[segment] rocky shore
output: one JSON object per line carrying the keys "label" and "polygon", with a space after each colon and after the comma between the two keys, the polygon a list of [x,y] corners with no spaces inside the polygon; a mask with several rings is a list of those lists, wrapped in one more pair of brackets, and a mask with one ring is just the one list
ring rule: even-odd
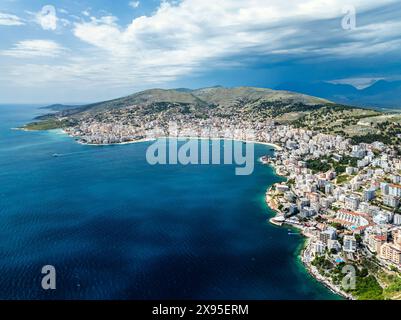
{"label": "rocky shore", "polygon": [[300,254],[300,259],[303,264],[309,273],[311,275],[318,281],[324,285],[334,293],[339,295],[349,300],[355,300],[355,298],[351,295],[342,290],[340,287],[332,283],[329,278],[323,276],[318,272],[317,268],[312,265],[312,260],[310,256],[310,243],[311,245],[310,237],[306,231],[306,229],[303,225],[294,223],[285,218],[283,213],[279,210],[277,204],[273,198],[271,193],[272,187],[270,187],[266,193],[266,203],[276,214],[275,216],[269,219],[270,223],[277,226],[290,226],[298,229],[301,233],[306,239],[305,245]]}

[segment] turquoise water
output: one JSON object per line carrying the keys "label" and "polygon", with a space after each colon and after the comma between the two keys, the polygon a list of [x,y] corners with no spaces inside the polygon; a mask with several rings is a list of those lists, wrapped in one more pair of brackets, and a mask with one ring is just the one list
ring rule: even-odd
{"label": "turquoise water", "polygon": [[[70,138],[56,132],[26,132],[9,130],[30,120],[43,111],[31,106],[0,106],[0,299],[287,299],[333,299],[338,298],[309,276],[296,260],[296,254],[302,241],[300,236],[289,236],[286,228],[278,228],[268,224],[267,219],[271,212],[266,207],[263,200],[265,189],[278,180],[271,168],[257,164],[253,176],[234,176],[234,166],[151,166],[146,162],[145,153],[150,143],[100,147],[79,145]],[[57,269],[57,289],[49,292],[41,289],[41,267],[50,264]],[[262,155],[270,151],[265,146],[255,145],[256,155]],[[60,153],[62,157],[53,157],[53,153]]]}

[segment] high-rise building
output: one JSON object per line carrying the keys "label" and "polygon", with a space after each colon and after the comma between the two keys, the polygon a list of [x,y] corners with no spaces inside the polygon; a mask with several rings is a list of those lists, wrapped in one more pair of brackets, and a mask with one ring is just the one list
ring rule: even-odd
{"label": "high-rise building", "polygon": [[383,196],[386,195],[390,194],[389,193],[389,184],[385,182],[381,182],[380,185],[380,189]]}
{"label": "high-rise building", "polygon": [[359,206],[360,200],[358,197],[354,196],[351,195],[344,198],[345,205],[345,209],[346,208],[350,210],[354,210],[353,211],[357,210]]}
{"label": "high-rise building", "polygon": [[364,191],[364,196],[363,194],[364,201],[370,201],[374,199],[375,197],[375,189],[372,188]]}
{"label": "high-rise building", "polygon": [[312,243],[312,251],[314,255],[320,255],[324,254],[324,253],[326,249],[326,244],[321,241],[317,241]]}
{"label": "high-rise building", "polygon": [[352,253],[356,252],[357,246],[357,244],[356,240],[354,236],[346,235],[345,234],[343,241],[343,249],[345,252]]}
{"label": "high-rise building", "polygon": [[399,206],[399,203],[400,201],[398,197],[391,195],[383,195],[382,200],[383,198],[383,204],[392,208],[395,208]]}
{"label": "high-rise building", "polygon": [[393,220],[393,224],[397,225],[401,225],[401,215],[399,214],[395,214]]}
{"label": "high-rise building", "polygon": [[389,194],[396,197],[401,197],[401,185],[394,184],[390,184],[389,187]]}
{"label": "high-rise building", "polygon": [[382,245],[380,252],[380,257],[386,260],[388,260],[397,265],[401,266],[401,249],[393,244],[387,243],[386,243]]}

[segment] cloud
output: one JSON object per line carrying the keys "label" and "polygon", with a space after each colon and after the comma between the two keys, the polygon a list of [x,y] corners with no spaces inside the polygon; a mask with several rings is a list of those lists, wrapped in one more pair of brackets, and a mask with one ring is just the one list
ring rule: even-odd
{"label": "cloud", "polygon": [[[110,16],[75,24],[74,34],[81,40],[109,53],[116,57],[123,57],[135,59],[141,59],[141,63],[164,66],[183,64],[192,69],[204,61],[238,55],[244,52],[249,54],[282,55],[299,54],[303,55],[314,54],[335,55],[340,54],[338,47],[349,45],[350,50],[357,44],[364,43],[368,50],[372,41],[377,38],[374,29],[362,28],[354,32],[348,32],[341,29],[342,8],[348,4],[348,0],[289,0],[284,2],[280,0],[250,0],[246,2],[239,0],[184,0],[175,5],[164,0],[153,15],[135,18],[127,27],[118,26],[116,18]],[[327,34],[332,33],[340,43],[335,43],[321,37],[319,43],[313,39],[322,34],[306,24],[316,21],[328,21],[332,19],[338,19],[333,33],[333,26],[327,26]],[[359,11],[375,7],[377,1],[369,0],[353,0]],[[391,31],[390,25],[380,29],[381,37]],[[390,3],[395,1],[385,0],[381,3]]]}
{"label": "cloud", "polygon": [[15,15],[4,13],[0,12],[0,26],[20,26],[25,24],[22,19]]}
{"label": "cloud", "polygon": [[130,1],[129,4],[130,7],[134,8],[134,9],[139,7],[140,3],[140,1]]}
{"label": "cloud", "polygon": [[53,31],[57,29],[57,22],[58,20],[55,7],[51,5],[45,5],[41,10],[41,11],[36,14],[35,18],[37,23],[45,30],[51,30]]}
{"label": "cloud", "polygon": [[134,18],[128,25],[120,24],[117,17],[110,15],[99,17],[87,17],[74,23],[73,30],[74,36],[86,45],[78,52],[74,52],[61,64],[22,65],[13,68],[21,73],[29,71],[29,77],[19,77],[19,81],[31,82],[36,84],[56,81],[80,85],[107,85],[111,87],[155,85],[173,81],[182,77],[214,69],[245,65],[258,60],[266,64],[274,64],[283,61],[329,59],[333,60],[401,50],[401,39],[395,30],[399,30],[398,17],[388,18],[380,20],[380,16],[370,21],[360,21],[359,18],[374,8],[398,2],[394,0],[382,0],[379,5],[376,0],[353,0],[358,16],[357,30],[345,30],[341,29],[342,8],[349,4],[349,0],[247,0],[183,0],[179,2],[162,1],[159,7],[151,15]]}
{"label": "cloud", "polygon": [[11,49],[7,50],[0,51],[0,55],[12,57],[17,58],[29,58],[46,57],[50,58],[59,56],[65,49],[57,43],[53,41],[49,40],[24,40],[26,41],[21,41],[15,44]]}

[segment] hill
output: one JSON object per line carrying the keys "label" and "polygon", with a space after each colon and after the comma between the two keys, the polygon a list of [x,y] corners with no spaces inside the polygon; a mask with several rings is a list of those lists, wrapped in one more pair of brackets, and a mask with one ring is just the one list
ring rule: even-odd
{"label": "hill", "polygon": [[86,143],[110,143],[140,140],[147,136],[150,131],[156,128],[166,131],[169,123],[174,122],[178,123],[181,129],[188,128],[199,130],[216,126],[220,129],[229,128],[266,127],[268,123],[289,124],[293,126],[330,134],[342,135],[362,142],[374,139],[388,143],[394,143],[401,131],[401,119],[399,115],[389,114],[365,108],[355,107],[333,103],[325,99],[289,91],[249,87],[226,88],[218,86],[194,90],[188,89],[151,89],[120,98],[81,106],[69,107],[56,106],[61,111],[46,114],[37,118],[35,122],[25,125],[22,129],[31,130],[44,130],[60,128],[67,129],[71,135]]}
{"label": "hill", "polygon": [[[125,97],[72,108],[57,106],[60,111],[57,115],[67,117],[67,116],[77,118],[85,114],[94,114],[110,111],[135,107],[147,113],[155,111],[159,112],[179,106],[184,107],[192,106],[190,107],[199,112],[206,111],[211,108],[218,108],[221,112],[260,108],[270,109],[276,113],[285,113],[294,109],[312,109],[316,106],[330,104],[331,102],[327,100],[293,92],[268,89],[263,88],[243,87],[231,88],[213,87],[196,90],[184,89],[153,89],[140,92]],[[37,120],[43,120],[49,117],[49,114],[41,117]]]}

